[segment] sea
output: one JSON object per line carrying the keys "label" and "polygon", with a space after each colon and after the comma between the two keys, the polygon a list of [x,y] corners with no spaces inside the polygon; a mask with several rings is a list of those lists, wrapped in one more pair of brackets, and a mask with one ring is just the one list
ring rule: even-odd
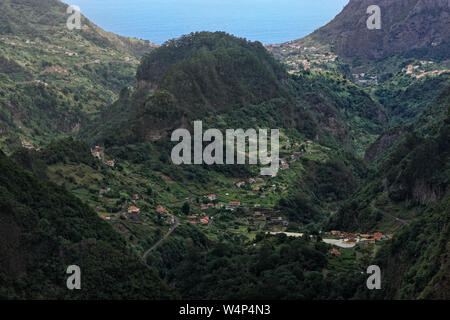
{"label": "sea", "polygon": [[105,30],[124,36],[139,38],[160,44],[170,39],[177,38],[185,34],[198,31],[224,31],[239,37],[254,41],[259,41],[265,44],[281,43],[301,38],[309,34],[330,21],[342,10],[349,0],[64,0],[67,4],[79,6],[83,15]]}

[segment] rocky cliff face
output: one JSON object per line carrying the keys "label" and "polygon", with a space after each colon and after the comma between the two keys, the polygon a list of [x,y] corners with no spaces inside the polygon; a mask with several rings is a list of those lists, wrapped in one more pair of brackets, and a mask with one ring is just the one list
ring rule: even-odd
{"label": "rocky cliff face", "polygon": [[370,163],[378,158],[388,149],[397,142],[400,137],[404,134],[404,130],[400,127],[398,127],[387,131],[382,134],[366,151],[364,159],[366,163]]}
{"label": "rocky cliff face", "polygon": [[[311,35],[313,39],[331,44],[338,55],[345,58],[364,57],[370,59],[379,59],[396,54],[401,54],[419,57],[432,56],[436,58],[448,58],[450,35],[450,0],[352,0],[334,20]],[[381,10],[381,30],[368,30],[367,21],[370,15],[366,11],[370,5],[378,5]]]}

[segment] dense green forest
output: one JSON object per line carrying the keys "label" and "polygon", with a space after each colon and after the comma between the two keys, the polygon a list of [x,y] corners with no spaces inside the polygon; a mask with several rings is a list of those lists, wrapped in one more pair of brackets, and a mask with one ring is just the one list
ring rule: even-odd
{"label": "dense green forest", "polygon": [[[2,153],[0,157],[0,166],[2,173],[0,178],[1,198],[1,242],[2,262],[0,263],[1,297],[13,299],[40,299],[44,298],[61,299],[140,299],[170,298],[176,296],[162,282],[151,269],[141,264],[127,246],[126,241],[88,207],[65,190],[47,182],[40,181],[18,167]],[[82,290],[72,292],[66,289],[66,268],[70,265],[79,265],[83,273]]]}

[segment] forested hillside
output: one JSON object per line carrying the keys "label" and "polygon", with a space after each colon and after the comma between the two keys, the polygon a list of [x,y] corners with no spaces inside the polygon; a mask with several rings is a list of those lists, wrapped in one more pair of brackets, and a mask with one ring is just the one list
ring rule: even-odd
{"label": "forested hillside", "polygon": [[69,16],[66,12],[67,5],[57,0],[30,1],[18,0],[5,0],[0,3],[0,71],[0,146],[9,153],[20,147],[21,140],[27,140],[38,146],[49,143],[52,139],[76,132],[116,99],[122,88],[133,84],[139,57],[153,49],[154,45],[146,41],[121,37],[105,32],[83,17],[80,30],[69,30],[65,24]]}
{"label": "forested hillside", "polygon": [[[16,165],[1,152],[0,157],[0,168],[2,173],[0,177],[0,236],[1,240],[0,249],[2,256],[0,264],[0,298],[19,299],[162,299],[174,297],[173,293],[163,284],[154,271],[141,264],[128,247],[125,240],[103,221],[87,206],[63,189],[51,183],[40,181]],[[78,265],[82,272],[82,290],[69,291],[66,286],[66,270],[69,265]]]}
{"label": "forested hillside", "polygon": [[330,222],[330,228],[343,228],[351,230],[367,230],[385,228],[398,234],[390,243],[379,251],[374,261],[384,269],[384,290],[376,295],[377,298],[398,299],[449,299],[449,250],[450,242],[449,233],[450,211],[449,203],[450,163],[450,106],[448,102],[449,90],[439,98],[431,109],[440,109],[447,108],[447,117],[436,124],[436,119],[429,118],[430,123],[426,126],[427,130],[422,129],[426,122],[423,118],[421,125],[416,124],[413,128],[418,129],[405,134],[387,153],[374,164],[376,170],[362,187],[348,201]]}

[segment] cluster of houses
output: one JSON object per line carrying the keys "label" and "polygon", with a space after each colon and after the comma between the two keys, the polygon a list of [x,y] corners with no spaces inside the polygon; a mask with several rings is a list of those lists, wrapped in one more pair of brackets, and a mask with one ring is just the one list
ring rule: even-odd
{"label": "cluster of houses", "polygon": [[201,210],[216,209],[220,209],[224,207],[227,210],[233,211],[236,207],[237,208],[241,206],[241,203],[238,201],[231,201],[227,204],[219,203],[213,204],[215,203],[202,204],[201,203],[200,208]]}
{"label": "cluster of houses", "polygon": [[208,203],[204,203],[200,204],[200,209],[203,210],[216,209],[220,209],[224,208],[227,210],[232,211],[237,208],[241,207],[241,202],[239,201],[230,201],[226,204],[225,204],[221,202],[216,202],[217,198],[218,197],[214,194],[210,194],[203,197],[207,198],[210,202]]}
{"label": "cluster of houses", "polygon": [[444,73],[449,72],[450,72],[450,70],[446,69],[440,70],[437,69],[429,71],[421,70],[419,69],[422,67],[433,64],[435,62],[429,61],[420,61],[417,65],[413,65],[411,64],[406,67],[402,71],[408,75],[417,79],[421,78],[428,75],[433,76],[438,76]]}
{"label": "cluster of houses", "polygon": [[157,211],[159,214],[163,214],[167,215],[167,222],[171,224],[172,226],[175,222],[175,218],[173,214],[172,214],[161,205],[158,205],[157,207]]}
{"label": "cluster of houses", "polygon": [[257,220],[264,221],[271,225],[277,226],[286,227],[289,225],[289,220],[279,215],[279,212],[273,211],[268,211],[264,212],[260,211],[255,211],[253,214],[253,218]]}
{"label": "cluster of houses", "polygon": [[115,165],[115,160],[105,160],[104,157],[104,153],[103,148],[99,146],[95,146],[92,150],[91,148],[91,153],[93,157],[98,159],[100,160],[106,165],[110,167],[114,167]]}
{"label": "cluster of houses", "polygon": [[[309,70],[316,72],[325,70],[320,66],[331,64],[336,62],[337,55],[331,52],[320,52],[320,49],[313,46],[311,47],[303,47],[301,43],[291,42],[283,44],[269,44],[264,46],[270,51],[282,53],[282,55],[287,57],[285,63],[289,66],[295,70],[289,70],[289,73],[294,73],[301,69],[300,66],[302,66],[302,69]],[[316,65],[316,68],[312,68],[313,65]]]}
{"label": "cluster of houses", "polygon": [[[142,214],[140,208],[139,208],[135,205],[132,205],[128,207],[127,212],[127,217],[133,220],[139,220]],[[159,214],[163,214],[167,216],[167,221],[168,223],[173,225],[175,222],[175,216],[172,214],[161,205],[158,205],[156,209],[156,210]],[[132,201],[136,204],[136,202],[139,198],[138,194],[134,195],[134,201]]]}
{"label": "cluster of houses", "polygon": [[91,153],[93,157],[98,159],[101,160],[102,160],[102,148],[99,146],[95,146],[92,150],[91,148]]}
{"label": "cluster of houses", "polygon": [[209,225],[210,221],[214,220],[212,216],[211,218],[203,214],[203,216],[198,219],[199,218],[195,215],[187,216],[187,222],[191,224],[196,225],[200,223],[202,225]]}
{"label": "cluster of houses", "polygon": [[[265,182],[263,178],[257,177],[255,178],[250,178],[248,179],[248,183],[251,185],[257,183],[263,183]],[[239,189],[240,188],[246,185],[246,182],[244,181],[240,181],[236,183],[236,185]]]}
{"label": "cluster of houses", "polygon": [[22,141],[22,147],[28,150],[34,150],[39,152],[40,151],[42,150],[39,148],[37,148],[32,144],[28,141]]}
{"label": "cluster of houses", "polygon": [[388,234],[384,235],[380,232],[376,232],[372,234],[354,233],[350,233],[344,232],[337,230],[332,230],[330,233],[335,236],[342,240],[343,243],[352,244],[361,244],[376,243],[376,241],[383,241],[388,240],[393,238],[393,234]]}

